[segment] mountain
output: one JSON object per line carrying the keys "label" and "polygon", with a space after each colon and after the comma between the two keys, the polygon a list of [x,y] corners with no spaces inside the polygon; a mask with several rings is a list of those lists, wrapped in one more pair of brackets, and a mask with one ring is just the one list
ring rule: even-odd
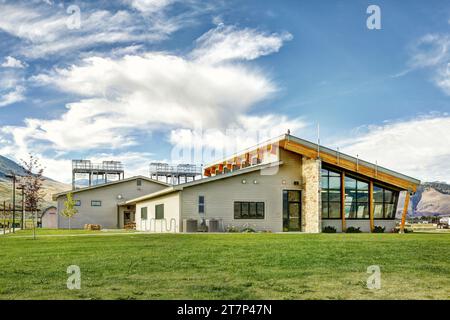
{"label": "mountain", "polygon": [[412,205],[414,213],[414,216],[422,216],[445,215],[450,215],[450,185],[442,182],[425,182],[419,186],[417,192],[412,198]]}
{"label": "mountain", "polygon": [[[25,169],[21,166],[15,162],[5,157],[0,156],[0,200],[1,202],[5,201],[12,202],[12,179],[5,177],[13,172],[17,175],[25,175],[26,173]],[[44,201],[42,205],[44,207],[54,205],[54,203],[51,198],[52,194],[60,192],[65,191],[72,187],[68,184],[62,183],[46,177],[43,183]],[[21,194],[19,189],[16,194],[17,194],[17,202],[21,201]]]}

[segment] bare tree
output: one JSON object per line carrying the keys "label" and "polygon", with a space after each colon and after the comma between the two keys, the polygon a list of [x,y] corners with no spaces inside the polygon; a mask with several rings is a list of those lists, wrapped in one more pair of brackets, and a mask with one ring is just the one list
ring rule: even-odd
{"label": "bare tree", "polygon": [[32,215],[33,221],[33,239],[36,239],[36,229],[37,213],[39,209],[41,201],[43,200],[42,185],[44,180],[43,175],[44,170],[41,166],[37,158],[30,154],[28,160],[21,160],[21,161],[26,173],[26,175],[21,178],[20,185],[21,189],[23,187],[25,198],[25,205],[30,211]]}

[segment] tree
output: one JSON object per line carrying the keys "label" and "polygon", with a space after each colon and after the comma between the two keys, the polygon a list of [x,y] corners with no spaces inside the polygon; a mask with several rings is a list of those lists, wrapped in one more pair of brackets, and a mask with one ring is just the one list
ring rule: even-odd
{"label": "tree", "polygon": [[37,213],[39,209],[41,201],[43,200],[42,185],[44,180],[43,175],[44,170],[41,166],[37,158],[30,154],[28,160],[21,160],[23,166],[26,174],[21,178],[20,183],[20,188],[23,188],[24,193],[25,197],[25,207],[31,212],[33,220],[33,239],[36,239],[36,229]]}
{"label": "tree", "polygon": [[61,215],[69,219],[69,231],[71,228],[71,218],[78,212],[75,208],[76,202],[73,198],[72,192],[71,194],[70,191],[67,195],[67,198],[65,202],[64,203],[64,209],[61,213]]}

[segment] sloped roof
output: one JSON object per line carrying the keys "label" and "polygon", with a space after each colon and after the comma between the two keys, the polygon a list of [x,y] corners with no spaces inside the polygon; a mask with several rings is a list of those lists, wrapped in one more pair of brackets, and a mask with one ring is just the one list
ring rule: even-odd
{"label": "sloped roof", "polygon": [[208,183],[215,181],[232,177],[268,168],[282,165],[283,163],[281,160],[276,162],[256,165],[252,166],[242,169],[214,176],[192,181],[185,183],[172,186],[169,187],[150,194],[126,201],[124,204],[132,204],[171,193],[181,191],[185,188],[187,188],[198,185]]}
{"label": "sloped roof", "polygon": [[110,182],[96,185],[77,189],[73,190],[70,190],[52,195],[53,200],[56,200],[58,197],[67,195],[69,193],[75,194],[78,193],[95,189],[107,187],[114,185],[123,183],[135,180],[140,179],[159,184],[166,186],[170,186],[171,185],[157,180],[156,180],[143,176],[139,175],[124,179]]}
{"label": "sloped roof", "polygon": [[239,158],[248,153],[253,153],[260,149],[270,145],[276,144],[283,149],[312,158],[319,158],[325,163],[365,176],[405,189],[412,191],[416,191],[417,186],[420,184],[420,180],[414,178],[360,159],[317,144],[288,134],[284,134],[266,141],[223,159],[216,161],[205,166],[205,171],[220,164],[228,163],[232,163],[235,158]]}

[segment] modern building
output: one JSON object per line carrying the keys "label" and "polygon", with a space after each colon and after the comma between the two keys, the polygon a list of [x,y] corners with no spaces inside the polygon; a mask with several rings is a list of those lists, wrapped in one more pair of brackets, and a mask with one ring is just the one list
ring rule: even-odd
{"label": "modern building", "polygon": [[387,233],[394,228],[398,219],[404,223],[410,197],[421,181],[402,174],[286,134],[206,166],[204,172],[206,178],[157,190],[124,202],[122,207],[131,208],[136,212],[136,228],[143,231],[170,232],[183,232],[194,230],[202,223],[208,225],[211,221],[221,229],[250,227],[256,230],[263,230],[275,232],[291,231],[317,233],[328,227],[335,228],[338,233],[350,227],[360,228],[362,232],[370,232],[377,226],[384,227]]}
{"label": "modern building", "polygon": [[[402,174],[286,134],[205,166],[202,179],[174,185],[143,177],[135,177],[101,185],[72,191],[79,205],[79,212],[72,222],[72,226],[82,228],[86,223],[99,224],[104,228],[121,228],[128,223],[136,223],[136,230],[156,232],[190,232],[209,226],[209,230],[224,231],[230,228],[241,229],[247,227],[257,230],[276,232],[298,232],[319,233],[326,227],[342,232],[351,226],[370,233],[376,226],[384,227],[388,233],[400,219],[404,223],[410,197],[421,181]],[[55,195],[58,205],[58,211],[62,210],[67,192]],[[68,220],[58,215],[58,228],[68,227]]]}
{"label": "modern building", "polygon": [[[161,190],[168,187],[168,184],[142,176],[138,176],[129,178],[64,192],[53,195],[53,200],[57,202],[57,207],[58,213],[62,212],[68,193],[72,193],[76,204],[77,213],[71,220],[71,228],[84,228],[84,224],[98,224],[105,228],[123,228],[126,224],[134,223],[135,219],[135,210],[134,206],[121,206],[125,201]],[[58,214],[56,217],[56,228],[69,228],[69,223],[68,219]]]}

